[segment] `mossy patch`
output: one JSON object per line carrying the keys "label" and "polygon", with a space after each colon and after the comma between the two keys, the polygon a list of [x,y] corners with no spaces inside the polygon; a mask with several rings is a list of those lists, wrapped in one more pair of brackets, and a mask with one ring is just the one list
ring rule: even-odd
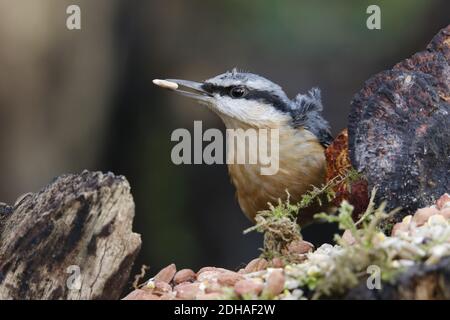
{"label": "mossy patch", "polygon": [[297,222],[302,210],[315,204],[322,206],[331,202],[336,196],[335,191],[336,187],[343,184],[351,188],[351,182],[358,180],[361,176],[356,170],[350,169],[344,174],[336,177],[320,187],[315,186],[308,192],[304,194],[299,202],[295,204],[291,204],[289,192],[290,191],[286,190],[287,196],[286,202],[279,199],[277,205],[269,204],[269,210],[260,211],[255,218],[256,224],[248,229],[244,230],[244,234],[252,231],[256,231],[264,234],[264,245],[262,249],[261,257],[270,259],[274,257],[280,257],[284,260],[295,262],[298,260],[296,256],[286,256],[285,252],[289,244],[295,241],[303,239],[300,233],[301,229]]}

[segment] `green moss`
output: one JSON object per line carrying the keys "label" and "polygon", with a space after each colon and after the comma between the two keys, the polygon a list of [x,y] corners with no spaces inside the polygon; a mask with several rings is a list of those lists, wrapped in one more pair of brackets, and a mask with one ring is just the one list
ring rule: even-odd
{"label": "green moss", "polygon": [[300,227],[297,222],[298,215],[301,214],[301,210],[315,204],[321,206],[333,200],[336,196],[334,190],[339,185],[343,183],[350,186],[353,181],[360,179],[360,175],[356,170],[352,169],[347,171],[345,175],[336,177],[320,187],[314,187],[308,192],[304,194],[299,202],[295,204],[290,203],[290,196],[288,190],[286,190],[287,196],[287,200],[283,202],[280,198],[277,205],[269,204],[269,210],[260,211],[255,218],[256,222],[254,226],[244,230],[244,234],[252,231],[256,231],[264,234],[264,245],[261,256],[268,259],[275,257],[283,257],[283,259],[288,261],[295,260],[295,257],[286,256],[285,252],[287,247],[292,241],[301,240]]}
{"label": "green moss", "polygon": [[398,267],[394,267],[393,262],[395,257],[389,255],[385,249],[375,245],[377,241],[377,237],[381,239],[385,237],[379,226],[381,221],[395,214],[399,210],[394,210],[388,213],[385,212],[386,203],[382,203],[379,207],[375,207],[374,201],[376,190],[372,191],[368,207],[360,219],[356,223],[352,219],[353,207],[344,200],[339,209],[339,214],[336,216],[329,215],[324,213],[318,214],[314,217],[331,222],[337,222],[341,230],[349,230],[356,242],[351,245],[344,241],[340,235],[335,236],[336,243],[343,248],[342,254],[337,257],[334,262],[334,272],[319,280],[316,288],[314,298],[317,298],[323,295],[340,294],[357,285],[363,277],[367,277],[367,268],[371,265],[375,265],[379,267],[381,271],[381,278],[385,281],[390,281],[397,275],[400,270]]}
{"label": "green moss", "polygon": [[[315,188],[309,193],[297,204],[291,204],[289,198],[285,201],[279,201],[277,206],[271,206],[269,210],[261,212],[257,217],[257,224],[245,232],[254,230],[264,233],[264,242],[263,257],[270,259],[277,256],[285,261],[284,273],[286,280],[286,284],[290,289],[276,297],[267,296],[263,293],[258,299],[308,298],[303,293],[314,299],[325,297],[341,297],[350,289],[365,282],[372,273],[369,267],[376,267],[380,273],[381,285],[394,282],[402,272],[412,265],[419,263],[432,264],[449,254],[447,247],[450,235],[450,226],[447,221],[430,223],[419,226],[412,224],[411,229],[406,233],[395,236],[386,236],[383,229],[399,210],[386,211],[386,203],[381,203],[378,207],[375,202],[376,189],[372,190],[368,206],[357,222],[352,219],[354,207],[346,201],[342,201],[335,214],[319,213],[313,217],[329,222],[337,223],[340,229],[350,232],[351,236],[344,238],[339,235],[335,235],[336,245],[324,244],[314,251],[302,256],[301,261],[296,261],[289,256],[289,250],[284,250],[292,240],[301,239],[300,228],[296,223],[296,218],[303,208],[315,201],[319,195],[330,194],[333,184],[328,184],[320,188]],[[296,289],[300,294],[293,293]]]}

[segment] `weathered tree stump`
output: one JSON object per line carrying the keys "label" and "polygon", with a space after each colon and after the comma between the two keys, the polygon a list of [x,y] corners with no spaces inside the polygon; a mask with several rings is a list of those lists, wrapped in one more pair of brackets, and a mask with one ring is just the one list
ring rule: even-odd
{"label": "weathered tree stump", "polygon": [[418,264],[410,268],[396,279],[394,283],[384,283],[380,290],[369,290],[365,282],[357,287],[352,289],[346,294],[345,298],[353,300],[410,300],[414,299],[419,300],[450,300],[450,257],[442,259],[439,263],[434,265]]}
{"label": "weathered tree stump", "polygon": [[38,193],[27,195],[13,207],[2,205],[0,217],[0,299],[118,299],[128,279],[133,262],[140,248],[141,241],[139,235],[132,232],[132,222],[134,215],[134,203],[127,180],[121,176],[84,171],[81,175],[62,175]]}
{"label": "weathered tree stump", "polygon": [[416,53],[412,57],[397,64],[390,70],[381,72],[369,79],[359,93],[354,96],[349,116],[348,133],[349,153],[353,167],[363,174],[368,183],[369,191],[376,186],[378,202],[386,200],[389,209],[402,208],[396,215],[389,219],[392,223],[400,221],[403,217],[414,212],[419,208],[429,205],[448,190],[450,181],[450,25],[440,30],[424,51]]}

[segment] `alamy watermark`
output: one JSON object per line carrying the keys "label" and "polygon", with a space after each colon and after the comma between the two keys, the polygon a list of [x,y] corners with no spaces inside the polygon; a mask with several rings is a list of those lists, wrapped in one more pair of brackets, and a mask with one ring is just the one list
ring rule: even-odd
{"label": "alamy watermark", "polygon": [[80,290],[82,281],[81,276],[81,270],[79,266],[77,265],[71,265],[66,268],[66,273],[70,274],[66,281],[66,285],[69,290]]}
{"label": "alamy watermark", "polygon": [[366,285],[369,290],[381,290],[381,269],[379,266],[375,265],[371,265],[367,267],[366,271],[369,276],[366,281]]}
{"label": "alamy watermark", "polygon": [[[66,21],[66,26],[68,30],[81,30],[81,9],[79,5],[69,5],[66,9],[66,14],[68,14]],[[369,5],[366,10],[366,14],[370,14],[369,15],[366,21],[366,27],[370,30],[381,30],[381,10],[380,6],[376,5]]]}
{"label": "alamy watermark", "polygon": [[[171,136],[171,141],[179,142],[172,148],[171,157],[173,163],[178,165],[181,164],[243,164],[258,165],[260,170],[260,175],[273,175],[277,173],[279,169],[279,129],[257,129],[253,128],[245,129],[226,129],[225,140],[222,132],[214,128],[207,129],[203,133],[201,121],[194,121],[194,133],[193,137],[187,129],[181,128],[174,130]],[[203,147],[203,142],[209,142],[204,148]]]}
{"label": "alamy watermark", "polygon": [[80,30],[81,28],[81,8],[77,5],[69,5],[66,10],[66,12],[68,16],[66,20],[66,26],[68,30]]}
{"label": "alamy watermark", "polygon": [[371,15],[367,18],[366,23],[366,25],[369,30],[380,30],[381,28],[381,8],[377,5],[369,5],[366,10],[366,13]]}

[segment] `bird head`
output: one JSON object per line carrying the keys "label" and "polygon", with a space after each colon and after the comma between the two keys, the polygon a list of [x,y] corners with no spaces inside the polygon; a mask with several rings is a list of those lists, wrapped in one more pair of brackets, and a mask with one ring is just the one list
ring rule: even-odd
{"label": "bird head", "polygon": [[227,127],[235,128],[245,126],[259,128],[281,128],[285,126],[298,127],[303,127],[317,135],[324,130],[328,133],[328,124],[321,116],[322,107],[319,89],[313,89],[306,95],[299,94],[292,100],[288,98],[286,94],[280,86],[265,78],[256,74],[238,71],[234,68],[233,70],[208,79],[203,82],[198,82],[176,79],[154,80],[155,84],[165,87],[206,105],[221,117]]}

